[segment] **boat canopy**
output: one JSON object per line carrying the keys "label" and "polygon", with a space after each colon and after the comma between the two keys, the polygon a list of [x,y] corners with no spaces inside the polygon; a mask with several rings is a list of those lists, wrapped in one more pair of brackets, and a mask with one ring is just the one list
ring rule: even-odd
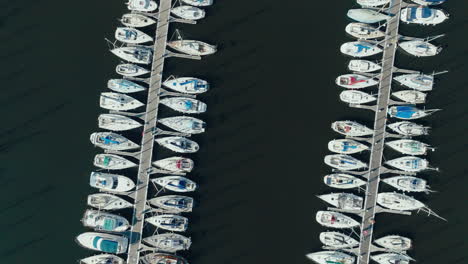
{"label": "boat canopy", "polygon": [[[93,247],[102,251],[110,253],[117,253],[118,249],[118,243],[115,241],[105,240],[104,238],[97,236],[96,236],[93,241]],[[98,246],[99,244],[99,248]]]}
{"label": "boat canopy", "polygon": [[415,113],[419,111],[417,108],[410,106],[397,106],[396,108],[397,112],[395,115],[396,117],[403,118],[411,118]]}

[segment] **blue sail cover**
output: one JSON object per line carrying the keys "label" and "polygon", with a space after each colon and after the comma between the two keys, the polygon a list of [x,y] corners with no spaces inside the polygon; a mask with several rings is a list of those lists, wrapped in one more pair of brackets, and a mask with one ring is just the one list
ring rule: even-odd
{"label": "blue sail cover", "polygon": [[404,119],[408,119],[412,117],[415,113],[419,111],[417,108],[410,106],[397,106],[396,109],[395,117],[401,118]]}
{"label": "blue sail cover", "polygon": [[429,8],[422,8],[422,15],[421,13],[422,18],[427,18],[431,16],[432,16],[433,12],[433,10]]}
{"label": "blue sail cover", "polygon": [[407,19],[408,21],[412,21],[416,19],[417,18],[416,13],[418,8],[416,7],[410,7],[408,11],[409,11],[407,15]]}
{"label": "blue sail cover", "polygon": [[364,44],[355,44],[355,47],[359,48],[358,49],[357,51],[358,53],[364,50],[367,50],[371,48],[371,47],[363,45]]}

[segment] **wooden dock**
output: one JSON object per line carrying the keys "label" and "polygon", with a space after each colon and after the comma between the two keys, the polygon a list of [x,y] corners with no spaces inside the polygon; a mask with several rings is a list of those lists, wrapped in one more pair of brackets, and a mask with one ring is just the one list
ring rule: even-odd
{"label": "wooden dock", "polygon": [[364,206],[364,212],[362,216],[359,250],[357,264],[369,264],[370,254],[372,249],[373,223],[377,208],[376,203],[382,166],[382,159],[386,133],[387,109],[389,104],[394,67],[395,55],[397,47],[399,23],[400,23],[400,11],[402,7],[402,0],[392,0],[388,9],[387,13],[395,15],[387,22],[386,34],[386,38],[383,44],[384,50],[383,52],[381,76],[378,93],[377,107],[375,112],[374,131],[369,165],[368,180],[366,187],[366,194]]}

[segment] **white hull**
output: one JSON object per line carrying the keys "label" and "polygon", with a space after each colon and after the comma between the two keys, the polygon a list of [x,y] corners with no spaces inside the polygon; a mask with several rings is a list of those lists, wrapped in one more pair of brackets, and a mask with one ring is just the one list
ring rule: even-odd
{"label": "white hull", "polygon": [[199,150],[199,146],[196,142],[183,137],[171,136],[172,137],[167,137],[159,138],[155,139],[156,142],[162,146],[167,148],[175,152],[180,153],[194,153],[198,151]]}
{"label": "white hull", "polygon": [[403,50],[412,55],[418,57],[425,57],[434,56],[438,54],[443,49],[440,47],[438,47],[428,42],[427,42],[420,40],[414,40],[410,41],[400,42],[399,45]]}
{"label": "white hull", "polygon": [[145,27],[153,24],[157,22],[155,20],[140,14],[136,14],[132,13],[130,14],[125,14],[122,16],[121,23],[126,26],[129,27],[139,28],[140,27]]}
{"label": "white hull", "polygon": [[199,56],[203,56],[212,54],[216,52],[216,46],[210,45],[206,43],[200,41],[192,40],[177,40],[175,41],[171,41],[167,43],[167,46],[180,52],[190,55]]}
{"label": "white hull", "polygon": [[144,105],[144,104],[130,96],[122,94],[117,93],[105,92],[106,93],[101,93],[100,100],[100,107],[104,109],[110,110],[114,110],[123,111],[135,109]]}
{"label": "white hull", "polygon": [[412,120],[422,118],[428,116],[437,111],[440,109],[422,110],[412,106],[393,106],[388,109],[388,113],[391,117],[406,120]]}
{"label": "white hull", "polygon": [[134,11],[147,12],[151,12],[156,10],[158,6],[155,1],[149,0],[130,0],[126,3],[128,9]]}
{"label": "white hull", "polygon": [[120,115],[114,114],[100,114],[98,118],[98,124],[99,128],[115,131],[123,131],[137,128],[143,126],[140,123],[128,117]]}
{"label": "white hull", "polygon": [[351,9],[347,12],[347,16],[351,19],[355,20],[356,21],[368,24],[376,23],[382,21],[387,20],[392,17],[378,12],[371,9]]}
{"label": "white hull", "polygon": [[392,263],[399,264],[409,264],[412,259],[413,261],[413,259],[405,255],[394,253],[385,253],[381,254],[370,256],[371,259],[380,264],[394,264]]}
{"label": "white hull", "polygon": [[171,233],[166,233],[162,234],[147,237],[142,240],[149,245],[161,251],[167,252],[174,253],[181,250],[187,250],[191,247],[191,242],[190,238],[188,238],[179,234]]}
{"label": "white hull", "polygon": [[425,127],[421,125],[412,122],[406,121],[401,121],[403,122],[399,122],[393,123],[388,125],[389,128],[401,135],[408,136],[416,136],[427,135],[429,130],[429,127]]}
{"label": "white hull", "polygon": [[96,172],[92,172],[90,176],[90,186],[105,191],[109,191],[119,193],[124,193],[129,191],[135,188],[135,184],[132,180],[127,177],[115,174]]}
{"label": "white hull", "polygon": [[89,249],[108,253],[121,254],[126,252],[128,244],[128,239],[125,237],[111,234],[90,232],[86,232],[77,236],[76,239],[77,243],[82,246]]}
{"label": "white hull", "polygon": [[196,183],[184,177],[178,176],[163,176],[165,177],[161,177],[154,179],[151,181],[159,185],[168,190],[176,192],[190,192],[195,191],[197,187]]}
{"label": "white hull", "polygon": [[193,160],[187,158],[181,157],[170,157],[164,159],[153,162],[153,165],[164,170],[166,170],[172,172],[189,172],[193,169],[194,165],[194,164]]}
{"label": "white hull", "polygon": [[391,141],[386,143],[386,145],[399,152],[404,154],[411,155],[424,155],[426,154],[428,149],[428,145],[419,141],[408,139],[399,139],[401,140],[397,140]]}
{"label": "white hull", "polygon": [[384,248],[396,251],[406,251],[412,248],[412,243],[411,239],[404,237],[396,235],[390,235],[378,239],[374,241],[374,243]]}
{"label": "white hull", "polygon": [[396,98],[408,103],[415,104],[420,104],[425,103],[426,99],[426,94],[422,92],[413,90],[402,90],[404,91],[399,91],[391,94]]}
{"label": "white hull", "polygon": [[385,33],[381,31],[375,27],[364,23],[358,23],[352,22],[354,23],[350,23],[345,27],[345,31],[350,35],[358,39],[371,39],[380,38],[385,36]]}
{"label": "white hull", "polygon": [[174,117],[164,118],[158,120],[161,124],[179,132],[193,134],[197,134],[205,132],[205,128],[206,124],[202,120],[188,116],[178,116]]}
{"label": "white hull", "polygon": [[138,165],[126,159],[117,155],[111,154],[97,154],[94,159],[94,165],[101,168],[109,170],[117,170],[131,168],[131,167],[135,167]]}
{"label": "white hull", "polygon": [[165,214],[161,215],[159,215],[147,218],[146,221],[151,224],[159,228],[170,231],[179,232],[183,232],[187,230],[188,224],[188,218],[177,215]]}
{"label": "white hull", "polygon": [[360,41],[357,41],[353,42],[349,42],[342,44],[340,48],[340,52],[346,55],[359,58],[371,56],[375,55],[382,52],[382,49],[375,45],[370,43]]}
{"label": "white hull", "polygon": [[197,20],[201,19],[205,17],[205,11],[199,8],[191,6],[187,6],[183,5],[185,6],[179,6],[171,9],[171,13],[181,18],[189,20]]}
{"label": "white hull", "polygon": [[100,255],[96,255],[85,258],[80,260],[79,264],[101,264],[105,263],[114,264],[124,264],[125,262],[123,259],[117,256],[110,254],[98,254]]}
{"label": "white hull", "polygon": [[398,169],[409,172],[419,172],[428,168],[429,164],[427,160],[412,156],[406,156],[402,157],[387,161],[386,164],[387,164]]}
{"label": "white hull", "polygon": [[316,221],[320,224],[327,227],[334,228],[352,228],[360,225],[361,224],[352,218],[341,213],[336,212],[332,211],[318,211],[316,215]]}
{"label": "white hull", "polygon": [[213,0],[182,0],[182,2],[183,2],[190,5],[195,6],[209,6],[213,4]]}
{"label": "white hull", "polygon": [[117,56],[122,59],[133,63],[144,64],[150,64],[152,59],[152,50],[149,48],[141,46],[133,46],[131,47],[124,47],[112,49],[111,52]]}
{"label": "white hull", "polygon": [[340,93],[340,100],[347,103],[354,104],[363,104],[375,101],[377,99],[376,97],[369,94],[361,91],[351,90],[346,90]]}
{"label": "white hull", "polygon": [[430,25],[436,25],[441,23],[448,19],[448,16],[441,10],[424,7],[410,7],[402,9],[400,19],[404,22],[409,24]]}
{"label": "white hull", "polygon": [[420,0],[411,0],[415,3],[422,5],[438,5],[443,3],[447,0],[434,1]]}
{"label": "white hull", "polygon": [[120,64],[116,66],[116,73],[125,76],[130,77],[134,77],[142,75],[149,73],[149,70],[146,69],[140,66],[133,64]]}
{"label": "white hull", "polygon": [[188,264],[187,260],[180,256],[173,255],[164,253],[151,253],[145,255],[140,258],[141,263],[144,264]]}
{"label": "white hull", "polygon": [[198,100],[190,98],[184,97],[172,97],[168,98],[160,99],[160,103],[174,110],[182,113],[193,114],[198,114],[206,112],[207,108],[206,104]]}
{"label": "white hull", "polygon": [[117,27],[116,31],[115,32],[115,38],[119,41],[130,44],[139,44],[147,42],[152,42],[153,38],[141,31],[133,28],[127,27]]}
{"label": "white hull", "polygon": [[208,91],[209,87],[209,85],[207,81],[196,78],[190,77],[181,77],[173,79],[167,80],[162,84],[166,87],[173,90],[181,93],[194,94],[199,94]]}
{"label": "white hull", "polygon": [[409,196],[399,193],[385,192],[387,193],[379,193],[377,197],[377,203],[382,206],[389,209],[396,210],[415,210],[420,209],[425,207],[425,205],[417,200]]}
{"label": "white hull", "polygon": [[317,252],[308,254],[305,256],[318,264],[354,264],[355,260],[355,257],[338,251],[320,251],[322,252]]}
{"label": "white hull", "polygon": [[111,194],[101,193],[95,193],[97,194],[92,194],[88,196],[87,200],[87,204],[92,207],[96,208],[100,210],[117,210],[126,208],[130,208],[134,205],[117,196]]}
{"label": "white hull", "polygon": [[333,188],[342,189],[347,189],[356,188],[360,186],[362,186],[366,184],[366,182],[354,176],[346,174],[329,174],[331,175],[326,175],[324,178],[324,183],[329,186]]}
{"label": "white hull", "polygon": [[337,122],[333,122],[331,126],[334,131],[343,135],[348,136],[354,136],[358,137],[361,136],[372,135],[374,131],[370,129],[365,126],[353,121],[335,121]]}
{"label": "white hull", "polygon": [[165,195],[167,196],[162,196],[151,199],[148,201],[151,205],[167,210],[171,212],[181,213],[182,212],[191,212],[193,208],[194,202],[193,198],[185,196],[175,195]]}
{"label": "white hull", "polygon": [[320,241],[327,247],[331,247],[335,249],[352,248],[359,246],[359,242],[353,238],[347,235],[343,234],[339,232],[321,232],[319,236]]}
{"label": "white hull", "polygon": [[118,134],[117,134],[110,132],[96,132],[91,134],[90,139],[91,143],[101,148],[109,150],[127,150],[132,149],[139,148],[139,145]]}
{"label": "white hull", "polygon": [[146,88],[134,82],[124,79],[110,79],[107,84],[107,86],[110,90],[121,93],[133,93],[140,92],[146,90]]}
{"label": "white hull", "polygon": [[359,89],[369,87],[375,85],[379,83],[377,80],[362,75],[354,74],[346,74],[338,77],[336,79],[335,83],[340,86],[345,88],[352,89]]}
{"label": "white hull", "polygon": [[341,170],[345,171],[361,169],[363,168],[367,168],[367,164],[353,157],[348,155],[338,154],[331,154],[333,155],[329,155],[325,156],[324,161],[328,166]]}
{"label": "white hull", "polygon": [[391,2],[389,1],[391,0],[357,0],[356,2],[360,5],[364,7],[376,7],[385,5]]}
{"label": "white hull", "polygon": [[410,88],[420,91],[431,91],[433,88],[434,81],[434,77],[433,75],[429,75],[421,74],[415,73],[417,74],[407,74],[401,75],[394,77],[394,81],[395,80],[401,84]]}
{"label": "white hull", "polygon": [[348,139],[340,139],[336,140],[333,140],[328,143],[328,149],[333,152],[341,154],[352,154],[356,153],[361,152],[368,149],[369,147],[361,143],[354,140]]}
{"label": "white hull", "polygon": [[335,207],[340,208],[338,209],[353,210],[361,210],[362,208],[363,202],[363,198],[360,197],[350,193],[329,193],[331,194],[319,195],[318,198],[319,198]]}
{"label": "white hull", "polygon": [[350,71],[366,73],[373,72],[381,69],[381,66],[378,64],[371,61],[365,60],[350,60],[350,61],[348,64],[348,68]]}
{"label": "white hull", "polygon": [[115,232],[122,232],[126,230],[130,227],[128,220],[123,217],[113,214],[89,209],[85,211],[82,222],[85,227],[89,227],[95,229],[96,231]]}
{"label": "white hull", "polygon": [[382,179],[382,181],[401,191],[408,192],[427,192],[428,188],[427,181],[422,179],[410,176],[395,176],[390,178]]}

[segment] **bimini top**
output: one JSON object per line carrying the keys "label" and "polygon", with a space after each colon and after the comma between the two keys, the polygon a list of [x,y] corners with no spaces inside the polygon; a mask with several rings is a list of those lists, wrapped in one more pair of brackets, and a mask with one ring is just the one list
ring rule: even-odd
{"label": "bimini top", "polygon": [[[432,9],[425,7],[420,8],[416,7],[412,7],[408,8],[407,20],[410,21],[412,21],[421,18],[425,19],[430,17],[434,14],[433,9]],[[417,11],[420,10],[420,15],[418,18]]]}

